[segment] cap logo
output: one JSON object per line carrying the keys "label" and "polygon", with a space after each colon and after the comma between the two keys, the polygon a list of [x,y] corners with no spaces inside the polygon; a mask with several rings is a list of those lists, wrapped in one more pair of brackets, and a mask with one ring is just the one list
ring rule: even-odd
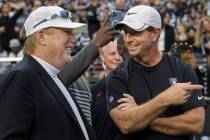
{"label": "cap logo", "polygon": [[147,24],[145,22],[144,25],[140,28],[135,30],[139,31],[143,28],[145,28],[143,27]]}
{"label": "cap logo", "polygon": [[114,101],[114,97],[111,95],[110,97],[109,95],[108,102],[111,103]]}
{"label": "cap logo", "polygon": [[173,85],[177,83],[177,78],[169,78],[169,81],[171,85]]}
{"label": "cap logo", "polygon": [[129,13],[126,14],[129,15],[137,14],[137,12],[131,12]]}

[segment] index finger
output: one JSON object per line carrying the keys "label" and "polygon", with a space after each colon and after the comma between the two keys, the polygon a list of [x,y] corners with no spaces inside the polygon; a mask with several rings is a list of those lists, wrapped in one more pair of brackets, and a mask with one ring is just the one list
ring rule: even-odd
{"label": "index finger", "polygon": [[190,90],[199,90],[203,89],[203,85],[190,84],[192,85],[187,85],[186,84],[185,89]]}
{"label": "index finger", "polygon": [[125,97],[126,98],[121,98],[118,100],[117,101],[118,103],[129,102],[131,100],[129,98]]}

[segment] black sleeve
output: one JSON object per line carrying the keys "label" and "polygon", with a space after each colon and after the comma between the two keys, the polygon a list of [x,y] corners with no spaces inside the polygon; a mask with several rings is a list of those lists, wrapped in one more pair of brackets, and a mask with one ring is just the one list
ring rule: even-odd
{"label": "black sleeve", "polygon": [[33,105],[32,100],[30,95],[30,91],[27,86],[26,80],[24,80],[27,76],[23,74],[18,72],[13,72],[15,73],[10,74],[5,77],[2,78],[0,86],[0,139],[3,140],[24,140],[28,139],[32,125],[33,115]]}
{"label": "black sleeve", "polygon": [[[206,100],[205,102],[204,96],[202,92],[202,90],[194,90],[191,94],[191,96],[187,103],[185,103],[182,107],[183,111],[186,111],[193,108],[201,106],[205,106],[206,104]],[[194,84],[199,84],[199,82],[197,76],[195,72],[189,64],[186,64],[182,67],[184,67],[183,74],[183,78],[181,82],[192,82]]]}
{"label": "black sleeve", "polygon": [[91,110],[91,116],[93,124],[97,121],[95,121],[96,119],[95,120],[96,116],[95,118],[96,113],[95,113],[97,109],[97,104],[96,103],[97,99],[96,101],[97,88],[97,84],[99,83],[97,83],[91,87],[90,90],[92,95]]}
{"label": "black sleeve", "polygon": [[62,79],[63,83],[67,86],[71,84],[78,78],[82,75],[89,66],[98,56],[99,55],[98,48],[95,44],[91,42],[91,43],[84,48],[74,57],[72,61],[67,63],[59,74],[61,79]]}
{"label": "black sleeve", "polygon": [[109,76],[107,78],[108,82],[107,80],[107,96],[106,101],[107,99],[107,104],[108,112],[110,111],[118,105],[117,100],[123,97],[122,93],[129,93],[128,90],[127,85],[129,84],[125,83],[129,80],[127,80],[125,75],[127,75],[127,73],[125,73],[124,68],[122,68],[124,65],[121,67],[121,64],[120,67],[118,67],[115,71],[111,72]]}

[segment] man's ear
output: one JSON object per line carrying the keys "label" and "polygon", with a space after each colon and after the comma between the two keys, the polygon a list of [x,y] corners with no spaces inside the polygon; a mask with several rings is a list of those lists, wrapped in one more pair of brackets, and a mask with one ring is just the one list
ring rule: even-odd
{"label": "man's ear", "polygon": [[41,30],[41,31],[36,32],[36,37],[37,43],[38,43],[42,46],[46,46],[46,36],[45,32]]}
{"label": "man's ear", "polygon": [[159,29],[154,29],[152,32],[152,41],[155,42],[159,39],[160,35],[160,31],[162,30]]}

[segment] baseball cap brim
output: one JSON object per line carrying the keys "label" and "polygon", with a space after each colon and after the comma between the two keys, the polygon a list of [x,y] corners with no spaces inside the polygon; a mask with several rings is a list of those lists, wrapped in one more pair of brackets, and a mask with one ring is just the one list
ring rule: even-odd
{"label": "baseball cap brim", "polygon": [[54,25],[50,27],[54,27],[66,29],[69,30],[67,29],[73,30],[74,33],[83,33],[87,31],[87,25],[82,23],[77,23],[71,22],[67,23],[69,22],[65,23],[59,24],[54,24]]}
{"label": "baseball cap brim", "polygon": [[139,22],[131,21],[133,22],[124,20],[120,22],[115,26],[116,31],[117,30],[118,30],[122,29],[126,26],[132,29],[137,31],[141,31],[149,27],[147,24]]}

